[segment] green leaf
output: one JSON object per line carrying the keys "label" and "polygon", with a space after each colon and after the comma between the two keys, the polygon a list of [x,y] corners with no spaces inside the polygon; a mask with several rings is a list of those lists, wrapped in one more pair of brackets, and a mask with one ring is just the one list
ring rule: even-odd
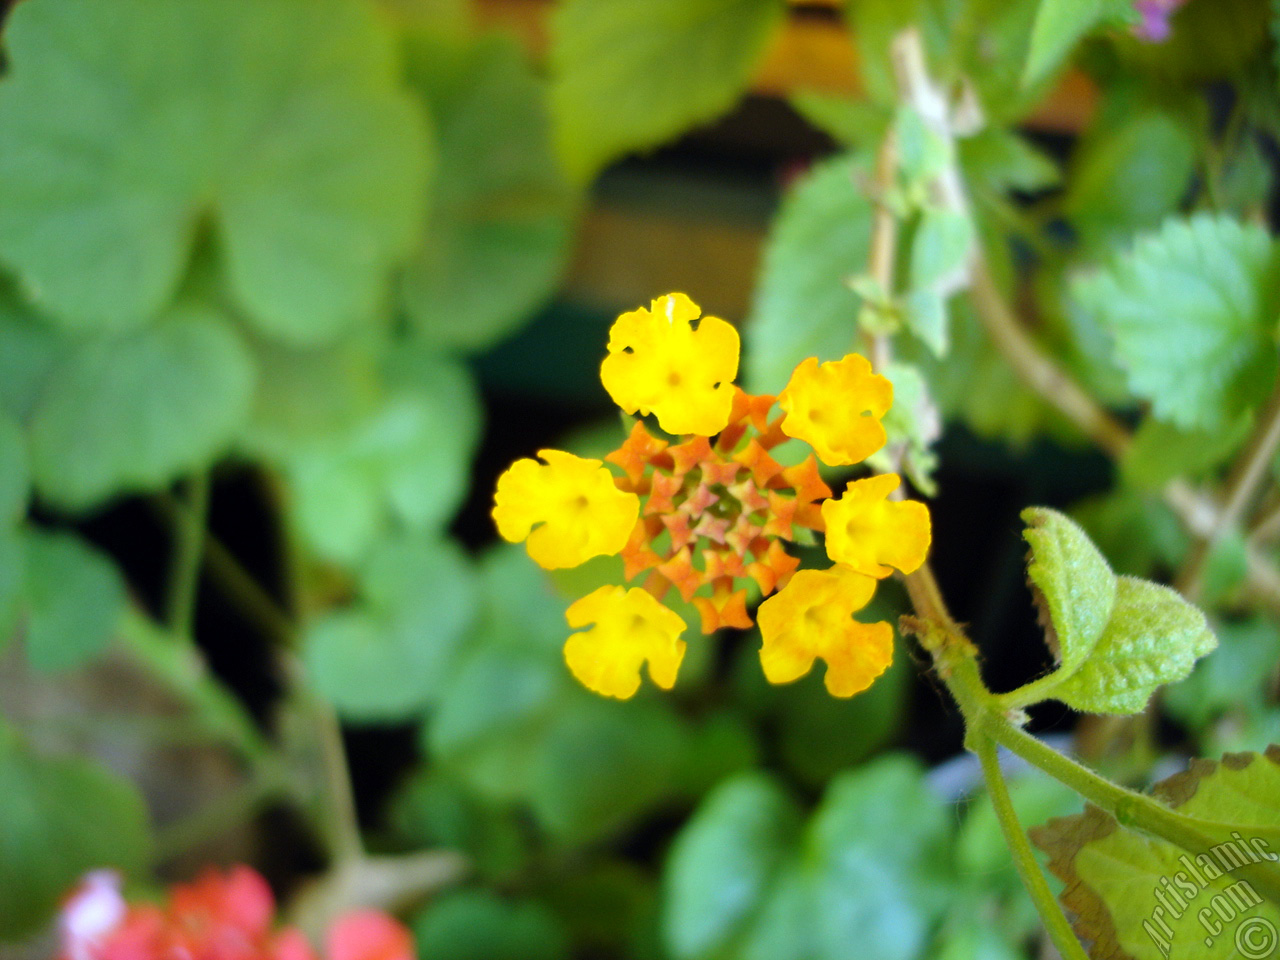
{"label": "green leaf", "polygon": [[1177,516],[1157,497],[1126,488],[1119,488],[1108,494],[1095,497],[1077,504],[1072,513],[1107,558],[1116,573],[1148,577],[1158,570],[1172,571],[1181,563],[1190,545],[1190,540]]}
{"label": "green leaf", "polygon": [[1272,333],[1278,309],[1275,246],[1264,230],[1223,217],[1199,216],[1183,221],[1169,221],[1162,230],[1139,241],[1132,252],[1116,261],[1110,269],[1077,287],[1076,293],[1115,337],[1117,357],[1135,394],[1152,402],[1156,416],[1183,428],[1223,428],[1261,400],[1275,379],[1276,351]]}
{"label": "green leaf", "polygon": [[1205,729],[1219,716],[1262,704],[1265,699],[1265,690],[1272,668],[1280,659],[1280,631],[1275,623],[1266,617],[1256,616],[1244,621],[1223,623],[1217,626],[1220,643],[1218,655],[1202,659],[1186,680],[1167,691],[1163,702],[1171,714],[1195,729]]}
{"label": "green leaf", "polygon": [[1029,52],[1023,76],[1023,85],[1030,86],[1043,79],[1063,63],[1076,43],[1103,22],[1125,18],[1126,4],[1121,0],[1040,0],[1033,27]]}
{"label": "green leaf", "polygon": [[132,785],[85,759],[37,755],[20,742],[15,732],[0,725],[0,833],[0,936],[0,940],[17,940],[35,932],[48,922],[61,899],[72,890],[83,873],[91,869],[112,867],[128,873],[140,872],[146,864],[149,842],[146,808]]}
{"label": "green leaf", "polygon": [[918,764],[904,757],[891,756],[843,774],[829,786],[821,805],[799,838],[795,838],[795,808],[773,783],[758,774],[744,774],[713,793],[675,842],[666,873],[664,931],[668,949],[676,960],[709,960],[724,957],[769,960],[908,960],[919,955],[946,901],[944,841],[949,831],[946,807],[929,792]]}
{"label": "green leaf", "polygon": [[421,532],[440,528],[449,520],[467,491],[471,456],[478,439],[480,410],[472,377],[463,365],[411,350],[392,354],[386,362],[386,388],[377,406],[350,431],[329,434],[292,455],[285,466],[296,495],[297,522],[308,541],[320,555],[341,563],[357,563],[394,520]]}
{"label": "green leaf", "polygon": [[1142,711],[1157,687],[1186,678],[1197,659],[1213,651],[1218,644],[1201,611],[1167,587],[1130,577],[1119,577],[1116,583],[1115,605],[1107,626],[1090,655],[1073,674],[1054,687],[1051,695],[1077,710],[1102,714],[1132,714]]}
{"label": "green leaf", "polygon": [[405,273],[402,291],[406,309],[417,330],[429,340],[446,348],[471,351],[486,348],[515,330],[552,293],[569,253],[575,194],[566,181],[552,149],[543,83],[533,72],[515,40],[499,34],[451,44],[433,33],[409,38],[409,78],[429,106],[437,130],[438,172],[426,240]]}
{"label": "green leaf", "polygon": [[30,489],[28,461],[25,436],[16,422],[0,409],[0,529],[16,522],[25,515]]}
{"label": "green leaf", "polygon": [[1148,417],[1140,425],[1133,435],[1133,442],[1123,456],[1120,464],[1122,477],[1130,485],[1144,490],[1159,491],[1170,481],[1179,477],[1195,480],[1201,479],[1226,461],[1241,446],[1249,432],[1253,417],[1242,416],[1234,423],[1224,428],[1212,429],[1205,428],[1185,429]]}
{"label": "green leaf", "polygon": [[1028,571],[1042,615],[1048,643],[1065,675],[1078,669],[1090,656],[1100,640],[1112,614],[1117,594],[1116,579],[1105,560],[1081,528],[1073,521],[1058,512],[1043,508],[1029,508],[1020,515],[1027,525],[1023,535],[1032,548]]}
{"label": "green leaf", "polygon": [[379,545],[361,575],[361,603],[318,620],[308,633],[304,656],[314,686],[349,719],[369,722],[395,720],[417,713],[439,697],[476,610],[475,586],[465,555],[451,540],[429,536],[401,536]]}
{"label": "green leaf", "polygon": [[1165,217],[1176,212],[1184,200],[1196,170],[1197,146],[1184,117],[1120,102],[1113,108],[1119,119],[1114,125],[1104,125],[1082,144],[1071,168],[1062,208],[1087,250],[1105,253],[1131,239],[1134,233],[1157,228]]}
{"label": "green leaf", "polygon": [[882,138],[892,119],[892,114],[883,108],[865,100],[802,90],[791,97],[790,104],[810,125],[825,133],[842,146],[848,148],[871,148]]}
{"label": "green leaf", "polygon": [[956,144],[959,159],[966,181],[972,190],[1002,195],[1010,191],[1034,192],[1058,186],[1062,178],[1057,162],[1034,146],[1017,132],[994,126],[987,126],[972,136],[961,139]]}
{"label": "green leaf", "polygon": [[0,90],[0,254],[14,267],[31,302],[77,329],[122,331],[146,323],[172,299],[204,224],[213,227],[236,300],[260,329],[290,342],[320,341],[374,312],[390,266],[409,249],[420,224],[427,157],[423,117],[396,85],[397,66],[392,36],[372,5],[358,0],[189,0],[179,9],[161,0],[127,0],[107,6],[87,0],[36,0],[16,10],[5,30],[9,72]]}
{"label": "green leaf", "polygon": [[1280,789],[1280,748],[1273,746],[1264,754],[1227,754],[1221,762],[1193,760],[1189,769],[1154,786],[1154,798],[1187,815],[1240,828],[1207,850],[1184,850],[1165,841],[1133,831],[1091,804],[1078,816],[1054,820],[1029,832],[1037,845],[1050,854],[1049,868],[1067,885],[1060,897],[1082,939],[1093,944],[1092,956],[1154,960],[1218,960],[1225,957],[1266,957],[1276,941],[1264,952],[1248,951],[1260,942],[1255,938],[1241,939],[1252,925],[1256,933],[1273,936],[1280,923],[1280,905],[1254,887],[1261,877],[1270,877],[1273,890],[1280,872],[1271,858],[1275,856],[1274,839],[1280,824],[1274,799]]}
{"label": "green leaf", "polygon": [[97,654],[111,639],[125,611],[127,597],[124,583],[113,562],[106,555],[70,534],[32,531],[24,537],[25,594],[27,613],[25,644],[28,660],[37,670],[60,670],[77,666]]}
{"label": "green leaf", "polygon": [[80,343],[54,366],[32,413],[30,432],[32,474],[40,495],[67,509],[83,509],[99,504],[116,494],[157,489],[186,473],[206,468],[226,449],[248,416],[255,377],[253,365],[237,333],[223,318],[205,307],[177,307],[151,328],[117,337],[99,337]]}
{"label": "green leaf", "polygon": [[725,954],[742,935],[753,912],[757,910],[785,861],[791,859],[800,831],[800,816],[796,804],[774,780],[759,772],[739,774],[708,795],[674,841],[665,867],[663,933],[667,948],[675,960],[688,960]]}
{"label": "green leaf", "polygon": [[417,954],[427,960],[566,960],[570,956],[566,933],[560,921],[541,905],[533,901],[507,900],[485,890],[464,890],[440,895],[415,918],[412,925],[416,940]]}
{"label": "green leaf", "polygon": [[557,125],[556,142],[570,172],[582,181],[588,179],[606,164],[629,151],[654,147],[727,110],[743,90],[786,10],[781,0],[567,0],[557,8],[552,21],[552,104]]}
{"label": "green leaf", "polygon": [[0,282],[0,409],[22,422],[26,421],[50,370],[66,347],[59,334],[46,322],[35,316],[29,307],[19,301],[7,283]]}
{"label": "green leaf", "polygon": [[24,554],[21,534],[17,529],[0,527],[0,654],[13,639],[23,598],[25,585]]}
{"label": "green leaf", "polygon": [[869,463],[885,473],[898,469],[888,455],[891,448],[903,452],[900,468],[926,496],[935,496],[937,487],[932,476],[939,460],[933,446],[942,434],[941,416],[919,368],[911,364],[892,362],[882,372],[894,385],[894,404],[882,420],[888,437],[887,446],[868,459]]}
{"label": "green leaf", "polygon": [[530,798],[535,815],[549,832],[567,841],[580,843],[607,834],[663,798],[673,794],[680,756],[685,746],[684,731],[667,704],[648,702],[618,704],[580,692],[561,710],[540,741],[532,770]]}
{"label": "green leaf", "polygon": [[785,385],[797,363],[812,355],[823,361],[841,358],[854,344],[860,299],[846,282],[865,269],[869,252],[872,212],[870,203],[857,186],[857,178],[865,166],[857,156],[841,155],[818,165],[789,192],[770,231],[760,278],[744,330],[746,340],[744,386],[753,392],[778,393]]}

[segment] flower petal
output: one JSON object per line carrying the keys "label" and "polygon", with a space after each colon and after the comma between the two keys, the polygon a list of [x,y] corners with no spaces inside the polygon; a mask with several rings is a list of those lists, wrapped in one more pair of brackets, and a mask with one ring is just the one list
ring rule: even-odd
{"label": "flower petal", "polygon": [[860,573],[879,578],[889,576],[892,566],[905,573],[912,573],[924,563],[931,541],[931,521],[928,507],[916,501],[887,499],[901,482],[896,474],[884,474],[851,482],[839,500],[827,500],[821,506],[826,532],[826,547],[829,558]]}
{"label": "flower petal", "polygon": [[650,306],[621,315],[611,329],[607,356],[601,366],[601,381],[612,398],[626,413],[655,414],[662,429],[674,435],[691,434],[711,436],[723,429],[729,421],[734,397],[733,381],[737,373],[740,345],[737,329],[719,318],[708,316],[697,322],[701,309],[684,294],[674,293],[654,300]]}
{"label": "flower petal", "polygon": [[611,474],[599,460],[585,459],[564,452],[550,449],[538,451],[543,464],[531,459],[518,460],[499,478],[492,515],[503,538],[512,542],[527,540],[528,554],[545,569],[574,567],[595,556],[617,554],[625,546],[639,515],[639,497],[618,489]]}
{"label": "flower petal", "polygon": [[888,666],[892,659],[893,633],[889,623],[862,624],[851,617],[869,601],[876,587],[876,579],[837,567],[831,571],[800,570],[783,589],[760,605],[757,615],[763,641],[761,653],[762,668],[770,683],[786,683],[807,674],[816,658],[827,661],[826,689],[835,696],[848,697],[867,688]]}
{"label": "flower petal", "polygon": [[661,688],[671,689],[687,646],[680,638],[686,626],[682,618],[643,589],[606,585],[575,602],[566,612],[567,622],[575,629],[595,623],[592,629],[572,634],[565,644],[564,653],[568,667],[583,685],[595,692],[620,699],[629,699],[640,686],[640,667],[647,659],[651,680]]}
{"label": "flower petal", "polygon": [[873,372],[870,363],[861,355],[851,354],[838,361],[819,364],[816,358],[810,357],[798,365],[777,401],[786,413],[781,425],[783,433],[812,445],[822,462],[832,466],[859,463],[881,448],[887,440],[881,419],[892,406],[893,388],[888,379]]}

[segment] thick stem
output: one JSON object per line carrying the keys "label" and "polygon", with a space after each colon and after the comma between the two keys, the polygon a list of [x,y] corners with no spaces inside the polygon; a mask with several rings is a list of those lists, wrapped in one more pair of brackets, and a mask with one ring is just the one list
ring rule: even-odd
{"label": "thick stem", "polygon": [[1015,866],[1043,922],[1050,939],[1064,960],[1088,960],[1087,955],[1071,928],[1041,870],[1018,818],[1000,767],[995,743],[984,732],[976,731],[970,739],[969,745],[979,758],[992,804]]}

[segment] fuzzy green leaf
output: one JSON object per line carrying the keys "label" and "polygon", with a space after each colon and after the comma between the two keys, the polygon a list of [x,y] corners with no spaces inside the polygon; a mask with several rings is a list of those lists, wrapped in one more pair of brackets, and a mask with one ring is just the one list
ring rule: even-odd
{"label": "fuzzy green leaf", "polygon": [[782,0],[567,0],[557,8],[552,23],[552,103],[557,125],[557,144],[569,170],[582,181],[591,178],[603,165],[629,151],[654,147],[727,110],[741,93],[786,9]]}
{"label": "fuzzy green leaf", "polygon": [[149,842],[146,807],[134,787],[87,759],[38,755],[27,748],[13,731],[0,726],[0,837],[0,940],[16,940],[31,934],[49,920],[58,904],[87,870],[112,867],[131,873],[145,867]]}
{"label": "fuzzy green leaf", "polygon": [[438,172],[426,240],[408,267],[402,289],[405,306],[417,330],[431,341],[447,348],[470,350],[485,348],[516,329],[551,293],[568,256],[575,198],[552,151],[544,88],[514,39],[497,34],[464,43],[442,42],[436,34],[411,37],[409,49],[410,81],[428,103],[437,130]]}
{"label": "fuzzy green leaf", "polygon": [[185,473],[204,468],[226,449],[248,416],[255,377],[252,363],[237,332],[221,317],[204,307],[177,307],[153,327],[120,336],[105,336],[80,343],[53,368],[31,416],[31,461],[35,485],[42,496],[61,506],[76,510],[93,506],[118,493],[151,490],[163,486]]}
{"label": "fuzzy green leaf", "polygon": [[1157,417],[1184,428],[1222,428],[1263,398],[1275,378],[1277,359],[1272,332],[1280,305],[1274,243],[1262,228],[1223,217],[1196,216],[1188,220],[1171,220],[1159,231],[1142,239],[1107,270],[1076,287],[1077,295],[1114,337],[1117,357],[1135,394],[1152,402]]}
{"label": "fuzzy green leaf", "polygon": [[1064,675],[1074,672],[1091,654],[1101,638],[1111,616],[1117,593],[1116,579],[1106,561],[1078,524],[1056,511],[1043,508],[1030,508],[1022,512],[1022,518],[1028,525],[1023,535],[1032,548],[1028,574],[1036,592],[1049,643]]}
{"label": "fuzzy green leaf", "polygon": [[1105,629],[1091,653],[1073,674],[1054,687],[1051,695],[1077,710],[1102,714],[1131,714],[1141,712],[1157,687],[1183,679],[1191,672],[1196,660],[1214,650],[1218,644],[1201,611],[1168,587],[1129,577],[1119,577],[1116,583],[1115,605]]}
{"label": "fuzzy green leaf", "polygon": [[187,267],[193,244],[205,223],[213,224],[235,298],[261,330],[294,343],[318,341],[371,314],[381,297],[389,268],[409,250],[421,221],[427,151],[422,115],[396,85],[396,57],[390,33],[370,3],[354,0],[190,0],[179,7],[162,0],[125,0],[107,5],[90,0],[34,0],[15,10],[5,32],[9,71],[0,89],[0,254],[14,268],[33,303],[77,329],[122,331],[145,323],[170,301]]}

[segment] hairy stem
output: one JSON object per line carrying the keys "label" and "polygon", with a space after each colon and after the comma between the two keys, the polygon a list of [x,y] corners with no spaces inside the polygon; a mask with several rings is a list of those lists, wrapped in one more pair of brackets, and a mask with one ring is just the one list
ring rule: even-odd
{"label": "hairy stem", "polygon": [[999,764],[996,744],[983,732],[977,730],[969,740],[969,746],[981,761],[985,782],[1001,829],[1019,875],[1043,922],[1050,939],[1064,960],[1088,960],[1087,955],[1071,928],[1054,895],[1037,861],[1018,818]]}

